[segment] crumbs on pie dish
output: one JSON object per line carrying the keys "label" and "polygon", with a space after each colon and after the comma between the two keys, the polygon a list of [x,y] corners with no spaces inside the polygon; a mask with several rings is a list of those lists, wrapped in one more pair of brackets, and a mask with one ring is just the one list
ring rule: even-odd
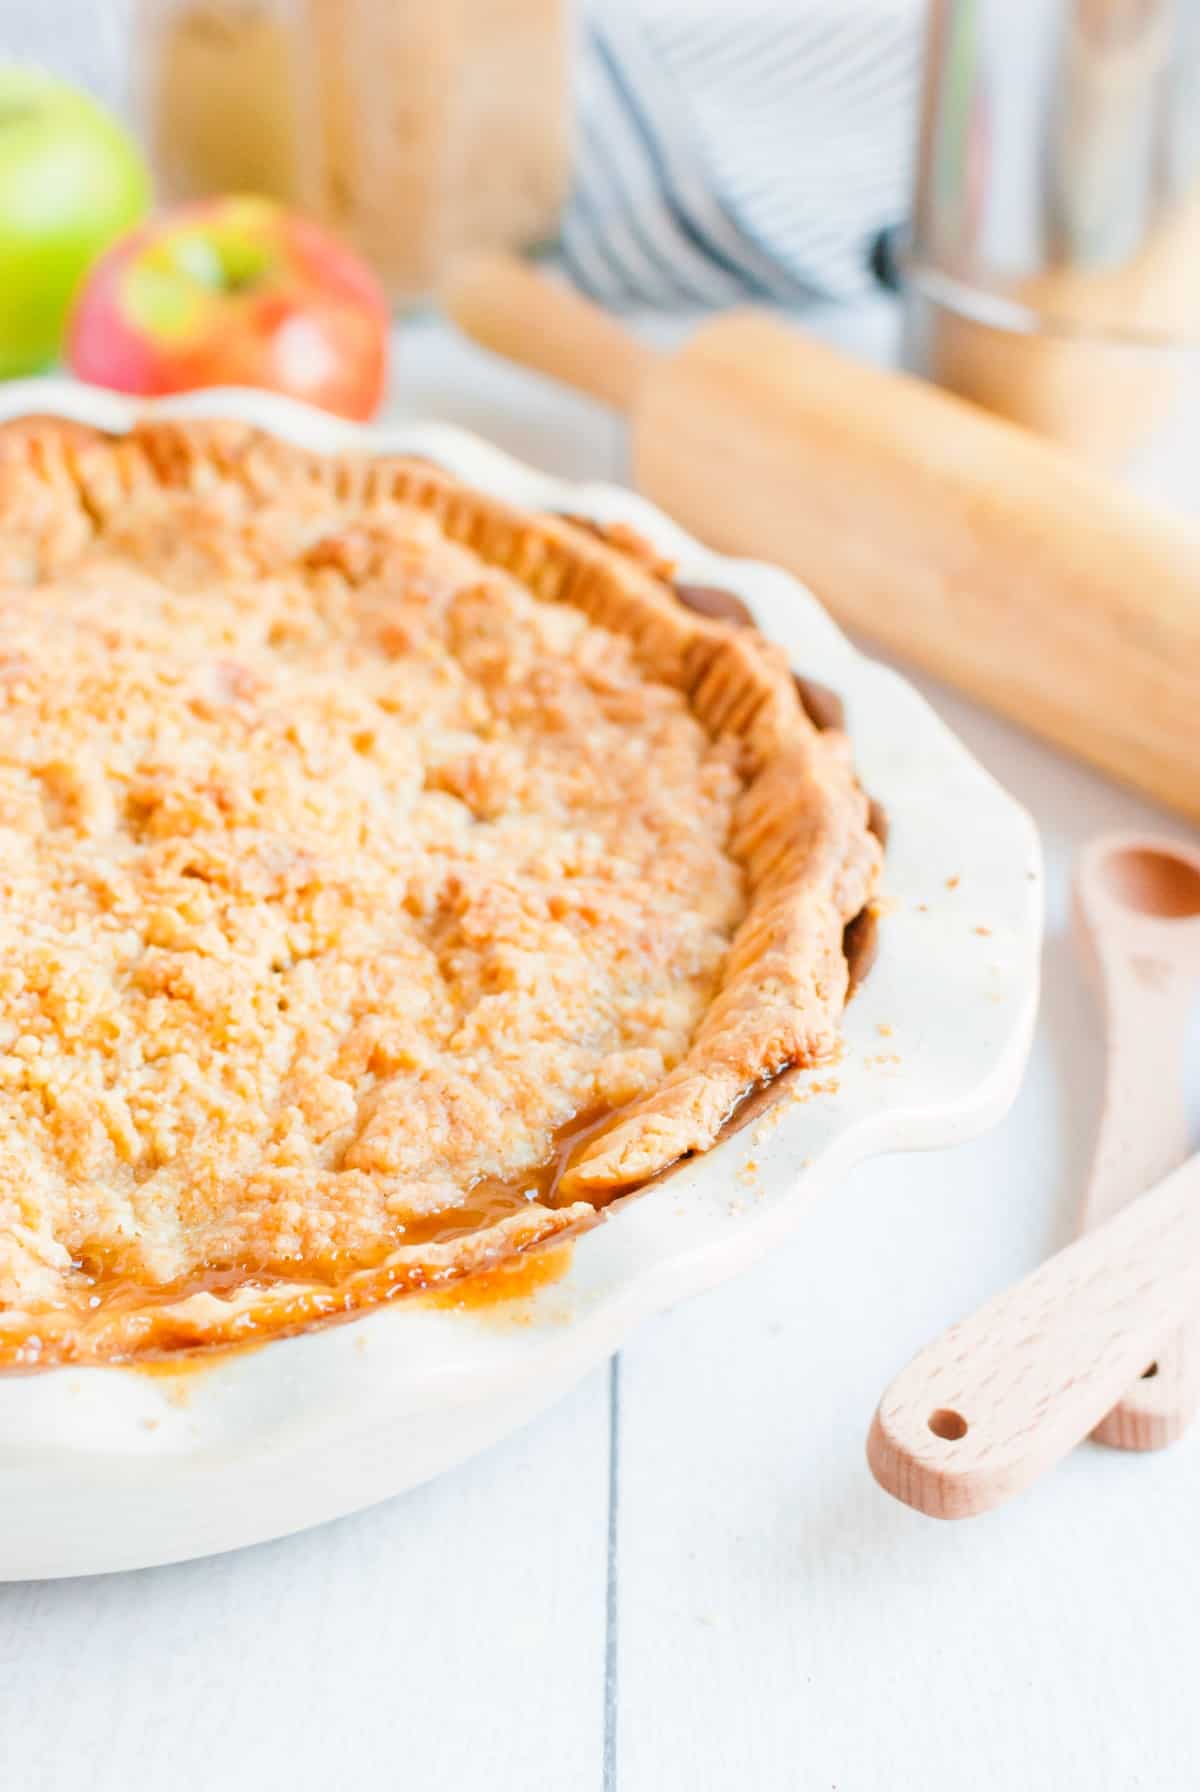
{"label": "crumbs on pie dish", "polygon": [[116,1360],[285,1333],[484,1266],[593,1219],[606,1202],[712,1143],[747,1090],[834,1050],[849,979],[842,934],[871,900],[881,857],[843,732],[809,720],[783,655],[754,631],[684,606],[655,559],[565,519],[521,513],[416,459],[313,455],[236,423],[156,422],[117,438],[51,419],[26,419],[0,435],[0,1365]]}

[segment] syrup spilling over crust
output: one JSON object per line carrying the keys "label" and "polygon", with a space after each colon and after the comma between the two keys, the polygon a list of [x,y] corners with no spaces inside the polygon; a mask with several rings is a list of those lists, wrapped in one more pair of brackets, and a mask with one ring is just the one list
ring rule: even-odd
{"label": "syrup spilling over crust", "polygon": [[[174,1336],[160,1328],[154,1349],[137,1354],[136,1365],[153,1374],[203,1367],[220,1356],[259,1347],[270,1339],[345,1321],[399,1298],[424,1295],[436,1306],[455,1311],[485,1311],[522,1301],[568,1274],[575,1238],[632,1199],[647,1195],[675,1175],[685,1160],[678,1160],[642,1183],[611,1190],[607,1204],[546,1238],[473,1271],[451,1269],[439,1274],[417,1266],[399,1272],[385,1265],[357,1279],[352,1289],[333,1281],[327,1291],[298,1289],[283,1312],[273,1301],[268,1326],[259,1325],[252,1304],[246,1309],[236,1335],[217,1344],[198,1344],[186,1325]],[[585,1114],[560,1130],[553,1155],[529,1177],[473,1191],[463,1206],[428,1222],[414,1243],[443,1243],[481,1231],[527,1206],[531,1189],[549,1207],[554,1207],[559,1183],[575,1149],[621,1117],[618,1111]],[[186,1285],[150,1290],[126,1284],[113,1286],[103,1299],[104,1310],[136,1312],[148,1302],[166,1307],[196,1292],[221,1293],[248,1286],[245,1272],[230,1270],[191,1278]],[[791,1066],[744,1092],[722,1124],[715,1143],[731,1139],[793,1093],[806,1073],[805,1067]],[[273,1283],[259,1279],[250,1284],[270,1294]]]}
{"label": "syrup spilling over crust", "polygon": [[[414,1265],[392,1270],[386,1259],[395,1245],[414,1246],[445,1245],[477,1234],[527,1210],[535,1203],[554,1208],[559,1183],[572,1154],[585,1140],[618,1117],[621,1111],[591,1109],[554,1131],[551,1153],[543,1163],[515,1178],[484,1178],[470,1190],[460,1204],[409,1222],[373,1265],[357,1259],[349,1266],[331,1255],[322,1264],[306,1261],[305,1274],[323,1279],[331,1297],[346,1278],[348,1269],[365,1277],[361,1293],[346,1310],[357,1310],[378,1300],[381,1287],[399,1293],[443,1280]],[[79,1261],[75,1267],[95,1286],[95,1312],[102,1315],[136,1311],[148,1304],[167,1307],[199,1294],[228,1294],[231,1290],[250,1287],[265,1291],[286,1285],[292,1278],[284,1271],[265,1274],[250,1263],[209,1266],[193,1275],[157,1284],[113,1274],[101,1261]],[[324,1306],[325,1296],[319,1288],[313,1292],[318,1305],[331,1314],[338,1309]],[[305,1304],[298,1294],[297,1311]]]}
{"label": "syrup spilling over crust", "polygon": [[[316,1324],[336,1323],[402,1296],[429,1293],[436,1303],[454,1310],[486,1309],[523,1299],[567,1273],[574,1237],[604,1216],[606,1208],[597,1208],[593,1219],[584,1219],[478,1271],[437,1274],[412,1265],[400,1273],[383,1262],[357,1279],[353,1292],[338,1289],[339,1265],[329,1264],[329,1290],[298,1290],[284,1314],[273,1304],[268,1332],[261,1333],[251,1304],[234,1338],[214,1345],[197,1345],[189,1328],[181,1327],[176,1338],[160,1330],[155,1348],[136,1358],[152,1374],[184,1364],[199,1367],[221,1354],[258,1346],[269,1337],[293,1335]],[[487,1179],[471,1190],[462,1205],[409,1226],[403,1242],[414,1245],[445,1244],[475,1234],[527,1209],[535,1201],[553,1210],[560,1183],[574,1153],[589,1139],[620,1119],[622,1110],[589,1109],[555,1132],[552,1152],[541,1165],[517,1179]],[[156,1288],[126,1280],[106,1281],[99,1264],[96,1268],[96,1310],[111,1314],[174,1305],[197,1293],[222,1294],[251,1285],[266,1293],[286,1279],[281,1276],[264,1278],[243,1265],[212,1270]],[[805,1071],[791,1066],[744,1092],[721,1125],[717,1144],[734,1136],[791,1093]],[[868,907],[847,927],[844,940],[853,995],[872,967],[878,950],[877,916]],[[675,1162],[642,1184],[613,1190],[610,1199],[617,1206],[658,1186],[681,1166]]]}

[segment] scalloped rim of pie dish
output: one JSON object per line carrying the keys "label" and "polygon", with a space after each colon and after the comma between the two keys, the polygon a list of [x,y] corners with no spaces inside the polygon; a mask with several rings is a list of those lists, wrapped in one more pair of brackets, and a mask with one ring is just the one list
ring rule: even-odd
{"label": "scalloped rim of pie dish", "polygon": [[53,1314],[0,1314],[0,1362],[24,1367],[106,1360],[264,1339],[378,1305],[393,1295],[491,1267],[512,1254],[591,1224],[612,1196],[641,1188],[683,1158],[708,1149],[745,1096],[789,1067],[817,1063],[835,1052],[848,985],[844,929],[868,907],[882,857],[844,733],[811,721],[784,654],[756,631],[702,615],[682,604],[664,569],[631,537],[605,536],[557,515],[534,514],[476,490],[423,460],[389,454],[312,452],[233,420],[153,422],[113,437],[52,418],[17,421],[0,436],[0,452],[28,457],[47,489],[83,509],[96,526],[145,481],[185,488],[216,475],[273,496],[323,487],[364,515],[383,502],[415,506],[435,518],[444,537],[473,551],[486,566],[513,574],[536,599],[575,606],[600,626],[627,636],[642,674],[681,691],[710,736],[737,737],[744,785],[726,849],[744,868],[749,906],[728,950],[717,992],[684,1058],[648,1095],[611,1116],[575,1149],[559,1182],[562,1206],[540,1203],[452,1242],[399,1245],[381,1262],[337,1281],[245,1282],[229,1290],[146,1300],[55,1329]]}

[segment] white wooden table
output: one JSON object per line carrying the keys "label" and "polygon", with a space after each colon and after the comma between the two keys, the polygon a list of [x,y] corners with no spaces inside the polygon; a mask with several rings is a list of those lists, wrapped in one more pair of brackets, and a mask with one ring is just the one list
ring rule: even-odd
{"label": "white wooden table", "polygon": [[[925,686],[949,721],[1043,825],[1051,906],[1044,1012],[1026,1085],[1008,1121],[987,1139],[951,1152],[880,1162],[854,1175],[772,1262],[642,1330],[616,1360],[527,1430],[424,1489],[318,1531],[208,1562],[95,1580],[0,1588],[0,1787],[5,1792],[213,1792],[306,1792],[310,1788],[448,1788],[455,1792],[725,1792],[1109,1792],[1183,1792],[1200,1784],[1200,1435],[1159,1457],[1127,1458],[1089,1445],[1013,1506],[961,1526],[939,1526],[892,1503],[871,1482],[862,1456],[866,1428],[881,1387],[921,1342],[1067,1238],[1088,1150],[1100,1075],[1096,1017],[1064,939],[1066,880],[1075,848],[1099,828],[1174,822],[931,684]],[[621,477],[623,432],[600,410],[472,354],[426,323],[405,332],[397,404],[476,427],[516,453],[573,477]],[[885,346],[885,306],[830,326],[870,353]]]}

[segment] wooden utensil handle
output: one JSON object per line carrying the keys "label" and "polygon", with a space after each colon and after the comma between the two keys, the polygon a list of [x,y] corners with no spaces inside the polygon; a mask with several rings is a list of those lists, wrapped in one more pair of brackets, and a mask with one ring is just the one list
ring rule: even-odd
{"label": "wooden utensil handle", "polygon": [[1093,1430],[1095,1440],[1114,1448],[1138,1451],[1162,1449],[1177,1441],[1191,1427],[1200,1408],[1200,1341],[1193,1321],[1175,1330],[1124,1396]]}
{"label": "wooden utensil handle", "polygon": [[[1097,958],[1108,1015],[1108,1058],[1100,1126],[1081,1218],[1081,1230],[1095,1227],[1187,1156],[1189,1137],[1181,1070],[1194,990],[1191,975],[1155,975],[1155,959],[1145,964],[1134,939],[1124,946],[1118,938],[1098,943]],[[1147,1373],[1146,1366],[1124,1396],[1093,1431],[1097,1440],[1121,1448],[1140,1450],[1163,1448],[1183,1434],[1200,1408],[1200,1354],[1193,1324],[1168,1338]]]}
{"label": "wooden utensil handle", "polygon": [[1162,1348],[1171,1331],[1200,1302],[1200,1157],[1193,1157],[1152,1190],[1054,1257],[919,1353],[884,1394],[867,1440],[870,1466],[880,1484],[900,1500],[934,1517],[964,1517],[984,1511],[1019,1491],[1087,1435]]}
{"label": "wooden utensil handle", "polygon": [[621,409],[630,408],[654,354],[601,310],[566,285],[554,282],[513,257],[500,254],[483,254],[463,259],[453,267],[440,295],[448,315],[466,334],[494,352],[567,383]]}

